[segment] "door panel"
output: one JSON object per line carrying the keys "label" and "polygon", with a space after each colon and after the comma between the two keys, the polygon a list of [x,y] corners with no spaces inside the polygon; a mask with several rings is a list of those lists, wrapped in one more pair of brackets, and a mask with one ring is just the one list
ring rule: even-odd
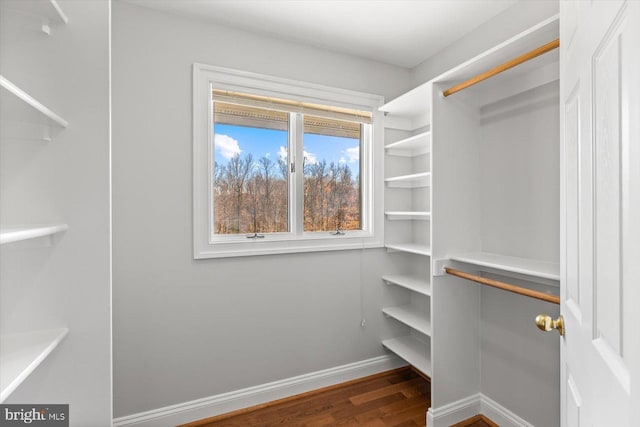
{"label": "door panel", "polygon": [[640,226],[640,147],[640,1],[595,1],[561,2],[561,33],[568,41],[561,40],[562,169],[561,174],[562,196],[561,241],[562,251],[561,308],[566,324],[566,334],[561,342],[562,426],[639,426],[639,397],[631,385],[637,384],[640,365],[640,339],[636,325],[640,325]]}

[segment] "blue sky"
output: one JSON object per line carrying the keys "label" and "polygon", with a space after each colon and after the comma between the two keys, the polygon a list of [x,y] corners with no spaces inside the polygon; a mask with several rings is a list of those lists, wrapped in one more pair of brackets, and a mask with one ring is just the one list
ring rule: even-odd
{"label": "blue sky", "polygon": [[[278,158],[286,155],[287,139],[287,132],[276,130],[220,124],[215,124],[215,161],[221,165],[226,165],[229,159],[238,153],[242,155],[252,152],[255,160],[266,156],[277,162]],[[304,151],[307,162],[314,163],[325,159],[328,165],[332,161],[336,163],[348,164],[355,179],[359,172],[359,140],[355,139],[311,134],[304,134]]]}

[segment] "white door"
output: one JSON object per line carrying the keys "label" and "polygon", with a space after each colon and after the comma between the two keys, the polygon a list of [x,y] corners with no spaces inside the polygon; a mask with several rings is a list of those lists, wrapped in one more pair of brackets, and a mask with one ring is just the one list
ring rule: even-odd
{"label": "white door", "polygon": [[597,0],[561,1],[561,168],[562,193],[561,244],[562,261],[561,308],[565,323],[565,335],[561,340],[561,423],[563,427],[584,426],[618,427],[640,426],[640,104],[640,0]]}

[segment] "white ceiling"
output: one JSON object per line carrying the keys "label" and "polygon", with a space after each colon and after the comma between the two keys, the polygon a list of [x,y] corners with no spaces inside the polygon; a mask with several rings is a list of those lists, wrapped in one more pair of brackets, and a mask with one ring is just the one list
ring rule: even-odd
{"label": "white ceiling", "polygon": [[133,4],[211,22],[318,47],[409,68],[415,66],[515,3],[518,0],[124,0]]}

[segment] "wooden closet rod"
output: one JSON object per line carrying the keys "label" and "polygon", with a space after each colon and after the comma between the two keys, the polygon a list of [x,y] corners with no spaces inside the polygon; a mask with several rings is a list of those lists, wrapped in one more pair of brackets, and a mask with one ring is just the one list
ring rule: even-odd
{"label": "wooden closet rod", "polygon": [[532,290],[518,286],[494,280],[460,271],[449,267],[444,267],[445,272],[452,275],[486,285],[533,298],[556,304],[560,304],[560,300],[559,296],[552,295],[537,291]]}
{"label": "wooden closet rod", "polygon": [[513,59],[502,64],[494,68],[484,72],[472,78],[450,88],[444,91],[443,94],[446,97],[498,74],[536,57],[559,47],[560,39],[555,40]]}

